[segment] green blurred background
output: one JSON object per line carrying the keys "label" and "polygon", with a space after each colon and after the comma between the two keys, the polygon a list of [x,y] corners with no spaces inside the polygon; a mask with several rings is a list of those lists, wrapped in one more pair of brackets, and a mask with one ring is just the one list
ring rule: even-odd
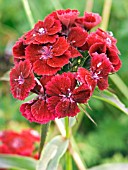
{"label": "green blurred background", "polygon": [[[118,162],[128,162],[128,116],[123,113],[112,106],[96,99],[92,98],[89,102],[90,106],[92,110],[88,109],[88,111],[93,118],[97,124],[97,128],[85,115],[82,119],[80,126],[76,125],[73,130],[73,133],[78,145],[83,158],[89,168],[90,167],[103,163]],[[30,26],[21,0],[0,0],[0,67],[0,76],[7,72],[13,65],[13,59],[11,49],[16,40],[24,33],[30,29]],[[128,85],[128,9],[128,0],[113,0],[108,28],[108,31],[112,31],[114,35],[118,41],[117,45],[121,53],[120,57],[122,61],[122,67],[118,73],[118,74],[127,87]],[[0,130],[7,129],[19,130],[25,128],[31,127],[39,130],[40,126],[35,123],[30,123],[22,117],[19,111],[19,107],[21,102],[16,100],[11,96],[10,91],[9,83],[6,81],[0,81]],[[35,22],[41,19],[42,20],[46,15],[50,13],[61,5],[65,9],[69,8],[73,9],[77,9],[80,11],[80,15],[83,15],[86,7],[86,0],[61,0],[57,4],[52,1],[54,0],[29,0],[29,2],[33,17]],[[113,81],[109,80],[110,88],[113,89],[116,94],[123,103],[128,107],[128,101],[126,97],[121,92],[122,87],[117,88]],[[98,13],[102,15],[104,0],[94,0],[93,8],[92,11]],[[53,122],[50,129],[52,136],[58,133]],[[74,170],[77,169],[74,163]],[[79,117],[78,120],[79,123]]]}

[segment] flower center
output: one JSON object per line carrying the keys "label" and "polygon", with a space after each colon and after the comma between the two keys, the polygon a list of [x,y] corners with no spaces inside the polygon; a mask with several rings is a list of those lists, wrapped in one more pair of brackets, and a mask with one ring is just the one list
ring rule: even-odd
{"label": "flower center", "polygon": [[23,142],[22,139],[18,138],[15,138],[14,141],[13,139],[11,143],[13,144],[11,144],[13,148],[17,148],[21,147]]}
{"label": "flower center", "polygon": [[61,95],[58,95],[62,97],[62,101],[67,101],[74,102],[72,98],[72,94],[70,89],[67,89],[67,93],[65,94],[59,94]]}
{"label": "flower center", "polygon": [[45,46],[43,47],[42,47],[41,51],[40,49],[41,55],[40,59],[48,60],[46,59],[51,58],[52,58],[52,54],[51,50],[52,46],[49,47],[49,48]]}
{"label": "flower center", "polygon": [[106,38],[106,42],[109,46],[110,44],[111,46],[112,42],[110,38]]}
{"label": "flower center", "polygon": [[21,86],[24,82],[24,78],[22,74],[22,71],[21,74],[18,78],[19,79],[15,79],[13,80],[18,81],[18,82]]}
{"label": "flower center", "polygon": [[47,33],[46,32],[44,28],[39,28],[38,33],[43,34]]}

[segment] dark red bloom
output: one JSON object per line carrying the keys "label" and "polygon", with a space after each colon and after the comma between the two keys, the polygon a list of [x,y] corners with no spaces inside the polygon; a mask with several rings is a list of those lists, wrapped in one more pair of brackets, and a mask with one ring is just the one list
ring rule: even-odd
{"label": "dark red bloom", "polygon": [[96,29],[98,30],[94,33],[91,33],[87,38],[86,44],[86,48],[90,49],[89,50],[90,57],[91,56],[96,52],[100,54],[103,53],[105,53],[109,59],[112,65],[112,72],[115,72],[119,70],[121,66],[121,62],[119,57],[118,54],[120,53],[116,46],[116,39],[108,33],[107,33],[100,29]]}
{"label": "dark red bloom", "polygon": [[97,25],[101,22],[101,16],[99,14],[90,12],[85,12],[84,17],[79,17],[81,18],[76,19],[76,24],[77,24],[83,27],[87,30],[89,30],[96,26]]}
{"label": "dark red bloom", "polygon": [[16,65],[15,66],[11,71],[10,74],[10,79],[11,91],[15,99],[16,98],[22,100],[24,100],[28,95],[30,91],[35,85],[34,75],[32,71],[31,65],[28,60],[24,60],[26,61],[21,61]]}
{"label": "dark red bloom", "polygon": [[97,80],[97,84],[100,90],[103,90],[108,88],[108,75],[111,71],[112,70],[112,66],[111,63],[107,57],[104,53],[100,54],[94,53],[92,58],[91,65],[91,70],[92,78],[96,80]]}
{"label": "dark red bloom", "polygon": [[74,27],[72,28],[71,28],[69,33],[68,36],[68,42],[70,43],[70,47],[69,49],[71,53],[72,58],[80,56],[82,56],[81,53],[76,49],[79,47],[83,46],[86,41],[86,39],[88,35],[87,30],[86,32],[83,28],[79,27]]}
{"label": "dark red bloom", "polygon": [[46,88],[45,90],[45,85],[51,80],[52,76],[43,76],[40,81],[40,84],[36,85],[36,87],[32,90],[38,94],[37,98],[29,102],[25,103],[21,105],[20,110],[23,116],[29,120],[31,122],[35,122],[43,124],[47,123],[52,120],[53,120],[58,116],[54,113],[50,112],[50,110],[48,110],[47,101],[47,97],[48,99],[46,92],[45,93]]}
{"label": "dark red bloom", "polygon": [[77,105],[77,103],[86,103],[90,96],[90,90],[87,85],[81,85],[80,87],[76,88],[76,82],[75,75],[71,74],[73,73],[67,72],[69,73],[64,73],[61,75],[57,75],[51,79],[51,80],[46,86],[46,93],[47,93],[49,97],[47,100],[48,104],[48,108],[51,112],[56,114],[58,118],[69,116],[73,117],[74,116],[80,111]]}
{"label": "dark red bloom", "polygon": [[112,68],[111,63],[105,54],[101,53],[103,54],[94,53],[92,58],[91,61],[91,65],[90,72],[87,70],[83,68],[79,68],[77,74],[78,80],[83,83],[88,84],[88,85],[92,91],[92,93],[96,85],[97,84],[100,90],[103,90],[108,88],[108,74],[111,72]]}
{"label": "dark red bloom", "polygon": [[93,94],[93,92],[96,86],[97,82],[97,80],[96,80],[92,77],[91,72],[86,69],[82,67],[79,67],[77,73],[77,77],[78,81],[84,84],[87,84],[90,89],[90,90]]}
{"label": "dark red bloom", "polygon": [[117,53],[113,48],[109,48],[106,53],[107,53],[107,56],[112,64],[112,72],[116,72],[121,68],[122,64],[122,63]]}
{"label": "dark red bloom", "polygon": [[70,56],[70,53],[67,51],[69,47],[69,45],[64,37],[60,37],[54,44],[50,44],[46,46],[39,45],[33,44],[29,45],[26,49],[26,58],[28,58],[31,62],[33,64],[33,68],[34,72],[38,74],[39,75],[51,75],[55,74],[58,70],[60,70],[63,65],[68,64]]}
{"label": "dark red bloom", "polygon": [[59,20],[55,20],[54,17],[50,16],[46,17],[44,21],[39,21],[35,24],[34,28],[25,34],[25,41],[23,41],[27,44],[33,43],[34,44],[47,43],[51,43],[55,42],[57,37],[58,37],[57,33],[61,31],[61,24]]}
{"label": "dark red bloom", "polygon": [[[38,133],[36,131],[33,130],[24,130],[23,132],[19,133],[12,131],[1,131],[0,134],[0,141],[2,144],[0,147],[0,153],[7,154],[16,154],[24,156],[28,156],[32,157],[36,154],[34,152],[35,148],[34,146],[35,142],[39,142],[40,138]],[[35,136],[35,131],[36,133],[36,135]]]}
{"label": "dark red bloom", "polygon": [[13,53],[14,58],[19,59],[25,59],[25,49],[26,45],[24,45],[22,36],[15,44],[13,47],[12,51]]}
{"label": "dark red bloom", "polygon": [[54,18],[59,19],[63,25],[67,27],[68,28],[73,25],[75,21],[79,14],[78,10],[74,10],[68,9],[66,10],[58,10],[54,12],[51,14],[50,15],[50,16],[54,16]]}
{"label": "dark red bloom", "polygon": [[106,44],[107,48],[111,48],[117,52],[119,55],[119,50],[117,49],[116,44],[117,40],[112,36],[112,32],[111,34],[108,32],[103,31],[103,30],[99,28],[95,31],[97,32],[90,33],[88,37],[87,38],[87,42],[89,49],[90,47],[90,46],[96,43],[100,43],[101,42]]}

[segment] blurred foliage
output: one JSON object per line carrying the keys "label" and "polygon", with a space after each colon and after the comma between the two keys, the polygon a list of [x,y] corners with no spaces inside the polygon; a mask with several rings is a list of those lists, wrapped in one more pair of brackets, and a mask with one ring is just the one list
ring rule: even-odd
{"label": "blurred foliage", "polygon": [[[128,118],[125,114],[113,107],[108,104],[92,98],[89,103],[92,110],[86,109],[96,122],[98,124],[97,128],[86,116],[83,117],[79,128],[77,132],[73,132],[83,157],[88,167],[103,163],[114,162],[128,162]],[[1,19],[0,28],[0,76],[2,75],[12,67],[13,61],[11,49],[16,40],[25,32],[29,30],[30,26],[23,8],[22,0],[0,0],[0,21]],[[118,41],[117,45],[121,53],[122,67],[118,73],[127,86],[128,84],[127,78],[128,74],[128,47],[127,43],[128,39],[128,0],[117,0],[113,1],[111,13],[108,29],[108,31],[112,31],[114,35]],[[0,129],[9,129],[9,128],[17,130],[27,127],[31,127],[39,129],[39,125],[34,123],[30,123],[22,117],[19,111],[20,102],[18,102],[11,96],[10,91],[9,83],[4,81],[0,83]],[[35,22],[41,19],[44,19],[44,17],[55,9],[54,5],[51,0],[48,1],[44,0],[29,0],[30,5]],[[83,15],[86,3],[86,0],[77,1],[79,0],[58,0],[64,9],[68,8],[77,9],[80,11],[81,15]],[[104,0],[94,0],[93,12],[98,12],[101,16],[102,12]],[[128,101],[124,98],[120,92],[109,79],[110,86],[121,100],[128,106]],[[56,134],[56,129],[53,122],[51,129],[52,134]],[[74,170],[78,168],[73,164]]]}

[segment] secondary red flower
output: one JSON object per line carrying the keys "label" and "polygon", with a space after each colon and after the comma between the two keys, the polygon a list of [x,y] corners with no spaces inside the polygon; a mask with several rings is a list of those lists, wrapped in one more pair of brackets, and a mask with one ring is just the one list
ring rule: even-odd
{"label": "secondary red flower", "polygon": [[97,32],[94,32],[90,33],[88,37],[87,38],[87,42],[89,49],[90,47],[90,46],[96,43],[105,43],[107,47],[108,48],[106,49],[111,48],[117,52],[119,55],[119,50],[117,49],[116,44],[117,40],[113,37],[112,32],[111,34],[108,32],[103,31],[103,30],[99,28],[95,31]]}
{"label": "secondary red flower", "polygon": [[28,32],[24,35],[25,41],[23,41],[27,44],[34,43],[32,44],[48,43],[50,42],[51,43],[55,42],[57,37],[58,37],[57,32],[58,34],[61,30],[61,24],[59,20],[55,20],[54,17],[50,16],[47,17],[43,20],[45,21],[38,21],[35,25],[33,29]]}
{"label": "secondary red flower", "polygon": [[83,27],[87,30],[89,30],[96,26],[97,25],[101,22],[101,16],[99,14],[90,12],[85,12],[84,17],[79,17],[81,18],[76,19],[76,24],[77,24]]}
{"label": "secondary red flower", "polygon": [[33,44],[29,45],[26,49],[26,58],[28,58],[31,62],[33,64],[33,68],[34,72],[38,74],[39,75],[51,75],[55,74],[58,70],[60,70],[62,66],[63,66],[69,62],[69,58],[71,57],[69,52],[67,51],[69,47],[69,45],[64,37],[60,37],[54,44],[50,44],[46,46]]}
{"label": "secondary red flower", "polygon": [[87,70],[83,68],[79,68],[77,74],[78,80],[82,82],[83,83],[88,84],[88,85],[92,91],[93,91],[97,83],[97,87],[98,86],[100,90],[103,90],[108,88],[108,75],[111,71],[112,68],[111,63],[105,54],[101,53],[103,54],[94,53],[92,58],[91,61],[91,65],[90,72]]}
{"label": "secondary red flower", "polygon": [[15,132],[10,130],[11,131],[1,131],[0,134],[0,140],[1,144],[0,149],[0,153],[5,154],[18,154],[18,155],[34,157],[35,154],[38,154],[33,152],[36,150],[35,149],[34,143],[39,142],[40,138],[38,132],[37,132],[33,130],[29,129],[30,130],[24,130],[23,132],[19,133]]}
{"label": "secondary red flower", "polygon": [[86,103],[90,96],[90,90],[87,85],[81,85],[80,87],[76,88],[76,82],[75,75],[69,72],[68,73],[64,73],[61,75],[57,75],[51,79],[51,80],[46,86],[46,93],[47,93],[49,97],[47,100],[48,104],[48,108],[51,112],[56,114],[58,118],[69,116],[73,117],[74,116],[80,111],[77,105],[77,103]]}
{"label": "secondary red flower", "polygon": [[103,54],[100,54],[94,53],[92,58],[91,65],[91,71],[93,79],[97,80],[97,84],[100,90],[103,90],[108,88],[108,74],[111,72],[112,68],[111,62],[109,60],[106,55],[102,53]]}
{"label": "secondary red flower", "polygon": [[28,60],[24,60],[26,61],[21,61],[17,64],[15,66],[11,71],[10,74],[10,79],[11,91],[15,99],[16,98],[20,100],[24,100],[28,95],[30,91],[35,85],[34,74],[33,74],[31,65]]}
{"label": "secondary red flower", "polygon": [[84,84],[87,84],[93,94],[93,92],[96,86],[97,82],[97,80],[96,80],[92,77],[91,72],[86,69],[82,67],[79,67],[77,73],[77,77],[78,81]]}
{"label": "secondary red flower", "polygon": [[20,110],[23,116],[29,120],[30,122],[34,122],[43,124],[47,123],[52,120],[53,120],[57,117],[56,113],[49,112],[51,111],[49,109],[48,111],[47,101],[48,97],[46,93],[45,85],[51,80],[52,76],[44,76],[40,79],[40,83],[35,86],[33,90],[33,92],[37,93],[38,94],[37,98],[29,102],[25,103],[21,105]]}
{"label": "secondary red flower", "polygon": [[75,21],[79,14],[78,10],[75,10],[68,9],[64,10],[58,10],[54,12],[51,14],[50,15],[50,16],[54,16],[54,18],[59,19],[64,26],[66,26],[66,28],[68,28],[73,25]]}

